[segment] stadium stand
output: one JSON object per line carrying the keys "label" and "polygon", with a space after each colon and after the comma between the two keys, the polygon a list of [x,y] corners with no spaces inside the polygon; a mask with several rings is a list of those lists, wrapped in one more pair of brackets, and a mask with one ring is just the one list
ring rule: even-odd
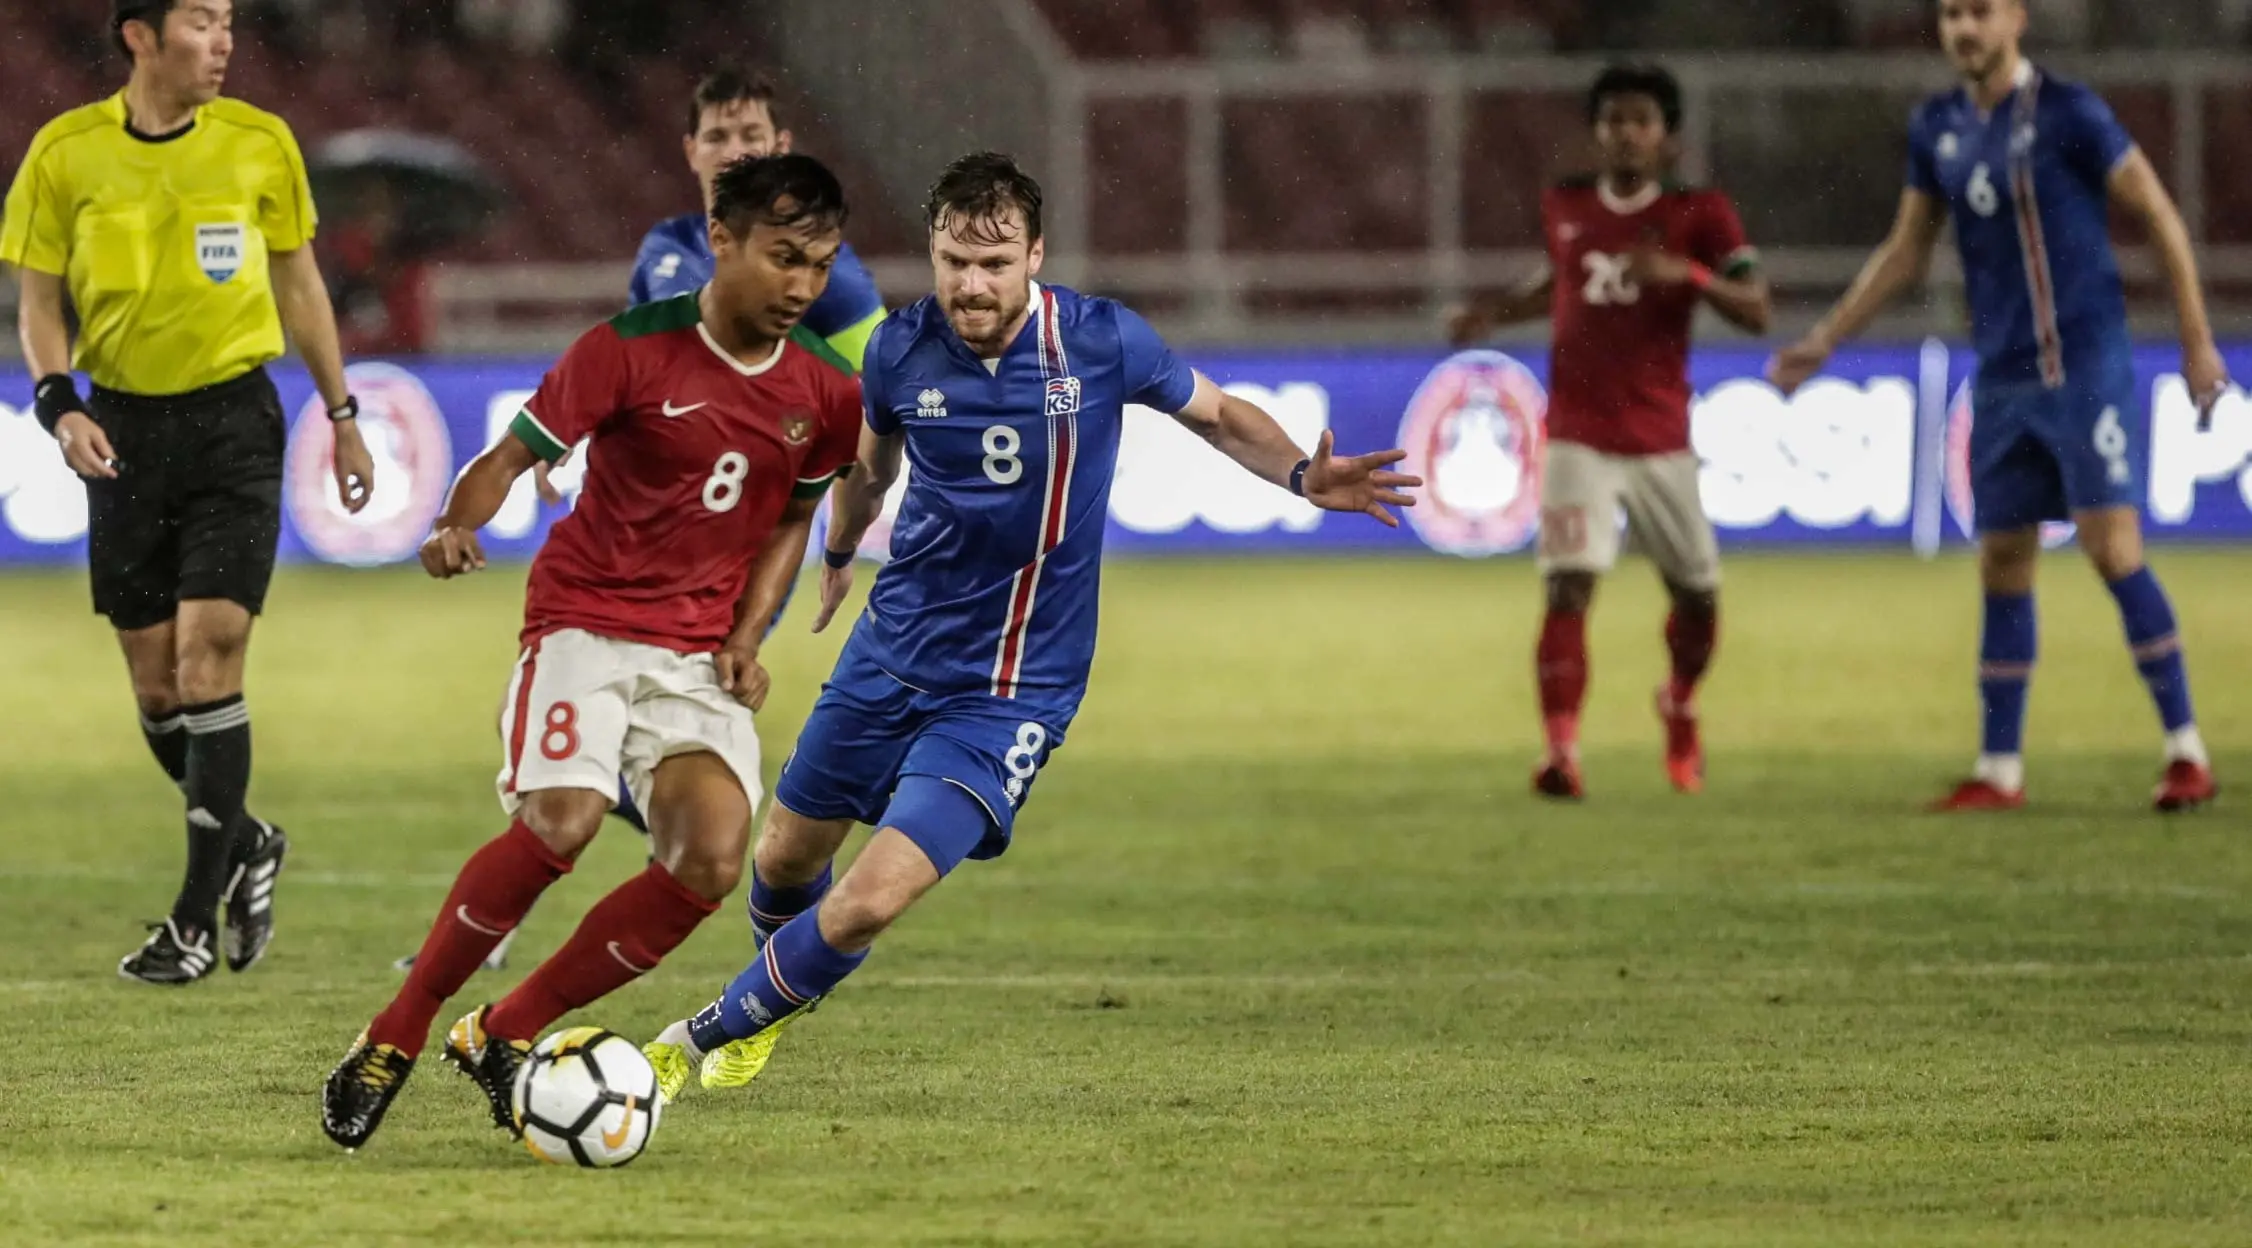
{"label": "stadium stand", "polygon": [[[1138,264],[1137,299],[1205,308],[1223,333],[1242,309],[1393,307],[1444,296],[1426,279],[1435,269],[1477,258],[1486,281],[1537,243],[1540,189],[1589,160],[1579,87],[1597,49],[1645,46],[1914,52],[1932,47],[1929,0],[1781,0],[1756,7],[1608,0],[1030,0],[1076,60],[1058,72],[1086,99],[1083,260],[1094,275]],[[757,60],[769,35],[788,48],[766,8],[668,0],[244,0],[229,93],[285,113],[310,152],[327,136],[360,127],[393,127],[449,137],[474,154],[507,190],[512,203],[486,235],[437,258],[450,270],[434,287],[479,324],[535,321],[527,303],[568,324],[610,300],[642,231],[693,202],[678,152],[683,97],[706,59],[729,52]],[[1688,173],[1725,184],[1743,207],[1751,234],[1780,257],[1806,259],[1796,289],[1811,299],[1834,293],[1845,264],[1883,230],[1897,193],[1902,116],[1923,85],[1945,79],[1936,57],[1899,63],[1848,56],[1846,79],[1830,82],[1826,62],[1801,56],[1688,64],[1693,114]],[[2234,158],[2252,142],[2252,75],[2212,56],[2111,60],[2129,71],[2100,85],[2169,181],[2195,180],[2195,226],[2209,245],[2252,246],[2252,163]],[[113,90],[123,72],[95,6],[0,5],[0,73],[14,106],[0,112],[0,170],[12,170],[42,119]],[[804,101],[784,97],[787,124],[858,189],[852,238],[903,296],[917,283],[913,153],[880,153],[885,101],[855,97],[851,133]],[[2189,30],[2209,52],[2244,41],[2252,8],[2203,0],[2058,0],[2041,8],[2042,56],[2055,46],[2179,45]],[[2213,255],[2208,280],[2223,303],[2252,301],[2252,256]],[[1325,258],[1344,255],[1392,269],[1361,285],[1338,279]],[[1200,124],[1217,136],[1217,169],[1192,170]],[[1266,274],[1217,278],[1215,252]],[[1425,307],[1393,323],[1403,335],[1429,323]],[[1443,57],[1444,74],[1425,75],[1416,57]],[[1045,149],[1027,153],[1036,169],[1062,158]],[[1275,297],[1302,274],[1299,304]],[[1451,98],[1448,74],[1476,80]],[[1241,289],[1219,299],[1213,280]]]}
{"label": "stadium stand", "polygon": [[[697,26],[692,41],[669,32],[690,26],[690,16],[664,19],[666,9],[692,13],[704,6],[652,3],[631,6],[647,28],[639,41],[622,41],[599,27],[588,35],[565,34],[550,49],[479,40],[460,16],[481,6],[406,2],[304,6],[270,0],[245,9],[229,71],[228,93],[285,115],[310,153],[326,135],[363,127],[393,127],[450,137],[485,162],[510,193],[513,204],[487,236],[466,246],[452,259],[490,261],[616,260],[630,255],[649,224],[692,204],[693,191],[678,154],[685,99],[704,58],[727,48],[754,60],[758,49],[744,25]],[[0,80],[10,83],[10,108],[0,111],[0,165],[12,171],[39,125],[54,113],[116,90],[123,67],[102,26],[77,13],[35,14],[29,6],[0,5]],[[785,117],[804,143],[851,175],[851,159],[824,144],[819,119],[800,107]],[[897,248],[902,242],[895,214],[871,212],[855,225]],[[666,55],[672,45],[694,49],[678,57]],[[599,188],[600,208],[591,207],[589,188]]]}

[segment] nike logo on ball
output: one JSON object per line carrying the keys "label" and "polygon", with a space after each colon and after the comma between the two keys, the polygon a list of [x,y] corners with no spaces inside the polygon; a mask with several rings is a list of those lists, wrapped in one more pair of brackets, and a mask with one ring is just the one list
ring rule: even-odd
{"label": "nike logo on ball", "polygon": [[693,405],[681,407],[677,407],[669,400],[665,400],[661,408],[662,414],[667,417],[676,417],[696,411],[708,405],[708,403],[700,403]]}
{"label": "nike logo on ball", "polygon": [[629,1093],[624,1104],[624,1113],[618,1126],[614,1129],[605,1126],[601,1134],[602,1141],[606,1149],[615,1152],[623,1149],[630,1140],[633,1123],[633,1116],[637,1103],[637,1097]]}

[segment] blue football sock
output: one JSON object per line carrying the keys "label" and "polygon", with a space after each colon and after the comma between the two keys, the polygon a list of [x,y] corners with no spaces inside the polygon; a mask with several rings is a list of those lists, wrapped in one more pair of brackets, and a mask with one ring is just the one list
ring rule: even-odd
{"label": "blue football sock", "polygon": [[817,906],[784,924],[754,961],[727,986],[720,998],[691,1018],[688,1026],[697,1049],[710,1053],[732,1040],[747,1038],[790,1015],[814,999],[826,994],[866,960],[867,951],[847,954],[832,948],[819,933]]}
{"label": "blue football sock", "polygon": [[2108,585],[2118,605],[2128,641],[2138,668],[2158,709],[2164,728],[2171,733],[2195,721],[2175,616],[2165,592],[2148,566]]}
{"label": "blue football sock", "polygon": [[1985,599],[1979,683],[1983,711],[1981,753],[1987,755],[2014,756],[2020,754],[2028,686],[2037,651],[2037,621],[2033,596],[1988,594]]}
{"label": "blue football sock", "polygon": [[828,892],[833,881],[833,866],[825,865],[818,877],[803,886],[770,886],[758,872],[754,863],[746,903],[756,945],[762,948],[784,924],[818,903]]}

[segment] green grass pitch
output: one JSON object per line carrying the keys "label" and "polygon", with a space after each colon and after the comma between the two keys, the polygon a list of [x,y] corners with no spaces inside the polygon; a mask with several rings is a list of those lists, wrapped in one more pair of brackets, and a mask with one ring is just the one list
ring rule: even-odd
{"label": "green grass pitch", "polygon": [[[406,573],[285,572],[252,657],[257,809],[293,833],[274,952],[255,972],[173,992],[119,982],[112,967],[171,899],[182,855],[178,800],[144,753],[111,639],[84,607],[83,574],[0,578],[0,1244],[348,1244],[2228,1244],[2252,1243],[2251,792],[2175,821],[2147,813],[2158,732],[2106,596],[2074,555],[2048,566],[2028,754],[2034,807],[2019,816],[1942,820],[1915,812],[1966,765],[1975,745],[1976,592],[1967,560],[1740,558],[1731,563],[1720,659],[1704,702],[1713,776],[1698,799],[1665,789],[1648,695],[1662,669],[1659,594],[1640,564],[1612,579],[1597,607],[1586,805],[1547,808],[1525,793],[1536,737],[1529,666],[1537,583],[1526,565],[1435,561],[1124,563],[1111,568],[1096,688],[1001,862],[969,865],[883,942],[865,971],[788,1038],[754,1090],[683,1100],[635,1167],[608,1175],[543,1168],[488,1127],[466,1081],[428,1060],[370,1148],[347,1158],[320,1134],[315,1093],[326,1070],[388,992],[461,859],[496,830],[494,712],[513,652],[521,572],[438,586]],[[2252,784],[2252,555],[2163,553],[2222,780]],[[749,950],[738,898],[656,973],[588,1014],[638,1039],[709,998]],[[617,825],[531,916],[509,972],[475,981],[465,1005],[497,995],[641,858],[634,835]],[[806,635],[804,602],[768,650],[778,690],[763,722],[772,771],[841,639]]]}

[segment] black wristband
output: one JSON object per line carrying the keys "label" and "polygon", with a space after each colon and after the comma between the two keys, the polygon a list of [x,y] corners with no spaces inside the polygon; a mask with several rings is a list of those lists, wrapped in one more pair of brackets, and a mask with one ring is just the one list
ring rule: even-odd
{"label": "black wristband", "polygon": [[88,412],[85,402],[78,392],[74,378],[69,373],[54,373],[40,379],[35,386],[34,414],[37,421],[48,434],[53,435],[62,417],[69,412]]}
{"label": "black wristband", "polygon": [[851,565],[856,557],[856,551],[839,551],[825,548],[823,552],[823,561],[828,568],[841,570]]}
{"label": "black wristband", "polygon": [[346,399],[340,404],[327,410],[327,414],[332,424],[355,419],[360,415],[360,406],[356,395],[348,394]]}
{"label": "black wristband", "polygon": [[1310,458],[1301,460],[1293,469],[1289,477],[1288,486],[1291,493],[1300,497],[1305,497],[1304,479],[1311,463]]}

